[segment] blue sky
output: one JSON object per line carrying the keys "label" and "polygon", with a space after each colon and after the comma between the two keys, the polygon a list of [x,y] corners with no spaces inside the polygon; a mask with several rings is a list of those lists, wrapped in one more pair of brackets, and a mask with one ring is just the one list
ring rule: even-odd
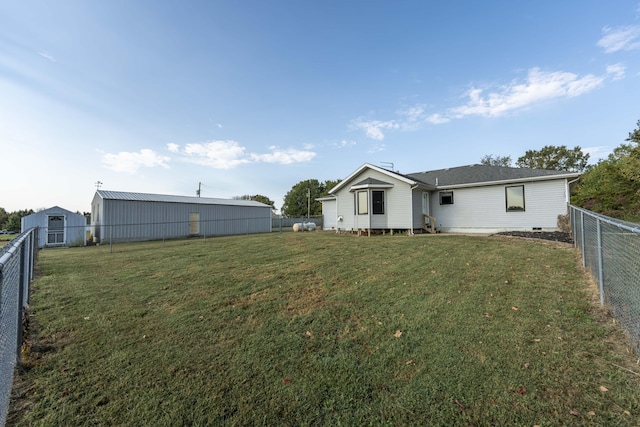
{"label": "blue sky", "polygon": [[24,0],[0,2],[0,151],[3,180],[0,186],[0,205],[9,211],[59,206],[74,211],[88,211],[98,180],[106,190],[193,195],[202,182],[202,196],[227,198],[249,194],[266,194],[280,209],[285,194],[297,182],[312,178],[322,180],[344,178],[365,162],[380,165],[393,163],[395,169],[407,173],[478,163],[485,154],[510,155],[514,161],[526,151],[549,145],[581,146],[595,160],[604,157],[625,140],[640,118],[640,3],[636,1],[391,1],[159,1],[155,0],[63,1],[57,2]]}

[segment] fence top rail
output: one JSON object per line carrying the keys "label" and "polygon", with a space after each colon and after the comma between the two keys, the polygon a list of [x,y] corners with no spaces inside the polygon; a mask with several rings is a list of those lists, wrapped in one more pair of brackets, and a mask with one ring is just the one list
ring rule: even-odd
{"label": "fence top rail", "polygon": [[29,235],[35,228],[31,228],[12,240],[7,244],[8,248],[0,254],[0,272],[3,270],[5,265],[17,250],[24,240],[26,240]]}
{"label": "fence top rail", "polygon": [[617,220],[600,214],[572,205],[569,206],[576,210],[597,218],[603,222],[607,223],[626,230],[630,231],[634,233],[640,234],[640,224],[637,224],[621,220]]}

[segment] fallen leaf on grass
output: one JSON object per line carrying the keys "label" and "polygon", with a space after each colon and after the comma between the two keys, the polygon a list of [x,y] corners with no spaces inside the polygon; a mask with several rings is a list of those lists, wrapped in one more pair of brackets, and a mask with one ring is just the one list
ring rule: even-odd
{"label": "fallen leaf on grass", "polygon": [[601,392],[607,392],[609,391],[606,387],[602,386],[600,386],[599,389]]}
{"label": "fallen leaf on grass", "polygon": [[571,409],[570,414],[575,416],[579,416],[581,414],[578,411],[572,410]]}
{"label": "fallen leaf on grass", "polygon": [[488,318],[490,318],[493,316],[487,312],[484,312],[483,315]]}
{"label": "fallen leaf on grass", "polygon": [[587,411],[587,415],[591,416],[595,416],[597,414],[593,411],[589,411],[588,413]]}
{"label": "fallen leaf on grass", "polygon": [[524,368],[527,369],[529,368],[530,364],[531,363],[527,362],[524,364]]}
{"label": "fallen leaf on grass", "polygon": [[403,333],[399,330],[398,330],[394,333],[394,337],[398,338],[402,336]]}
{"label": "fallen leaf on grass", "polygon": [[286,378],[286,376],[283,380],[283,383],[287,384],[291,382],[291,379],[290,378]]}
{"label": "fallen leaf on grass", "polygon": [[518,307],[514,306],[512,306],[512,310],[517,311],[515,312],[519,312],[520,310]]}
{"label": "fallen leaf on grass", "polygon": [[455,399],[454,402],[456,405],[462,409],[465,409],[465,407],[464,403],[457,399]]}
{"label": "fallen leaf on grass", "polygon": [[414,362],[413,360],[409,360],[405,362],[406,365],[410,365],[415,363]]}
{"label": "fallen leaf on grass", "polygon": [[514,391],[517,394],[523,395],[525,394],[527,390],[524,386],[519,389]]}
{"label": "fallen leaf on grass", "polygon": [[312,332],[308,330],[305,332],[306,337],[307,336],[310,337],[312,336]]}

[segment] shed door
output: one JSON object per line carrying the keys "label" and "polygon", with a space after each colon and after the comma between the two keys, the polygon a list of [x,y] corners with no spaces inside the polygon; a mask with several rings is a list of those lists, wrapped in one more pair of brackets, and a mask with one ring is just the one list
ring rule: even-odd
{"label": "shed door", "polygon": [[48,225],[47,244],[65,244],[64,232],[65,234],[64,221],[64,216],[57,215],[48,216]]}
{"label": "shed door", "polygon": [[189,234],[192,235],[199,235],[200,231],[200,216],[198,212],[193,212],[189,214]]}

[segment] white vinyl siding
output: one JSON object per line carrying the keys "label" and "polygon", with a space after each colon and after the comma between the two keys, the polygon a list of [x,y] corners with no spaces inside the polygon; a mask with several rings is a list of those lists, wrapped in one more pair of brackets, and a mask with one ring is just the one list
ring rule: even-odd
{"label": "white vinyl siding", "polygon": [[529,182],[524,184],[524,197],[526,201],[526,211],[510,212],[505,211],[505,189],[508,185],[497,185],[484,187],[458,188],[454,189],[455,201],[454,205],[441,205],[437,203],[431,205],[432,215],[436,217],[436,227],[445,232],[496,232],[510,230],[530,231],[534,227],[539,227],[545,230],[557,230],[557,216],[567,212],[565,179],[544,181]]}
{"label": "white vinyl siding", "polygon": [[323,227],[324,230],[331,230],[336,229],[337,225],[337,209],[336,211],[337,204],[337,200],[323,200],[322,203]]}
{"label": "white vinyl siding", "polygon": [[[344,220],[337,224],[338,228],[347,230],[356,229],[411,229],[412,216],[411,211],[411,188],[409,184],[384,173],[369,169],[365,169],[359,175],[352,177],[351,183],[357,183],[367,178],[371,178],[394,185],[390,188],[384,188],[384,214],[378,214],[356,215],[354,207],[354,191],[349,191],[350,185],[346,185],[337,192],[337,216],[342,216]],[[381,189],[374,188],[365,190],[369,192],[369,212],[371,212],[371,191],[380,191]]]}

